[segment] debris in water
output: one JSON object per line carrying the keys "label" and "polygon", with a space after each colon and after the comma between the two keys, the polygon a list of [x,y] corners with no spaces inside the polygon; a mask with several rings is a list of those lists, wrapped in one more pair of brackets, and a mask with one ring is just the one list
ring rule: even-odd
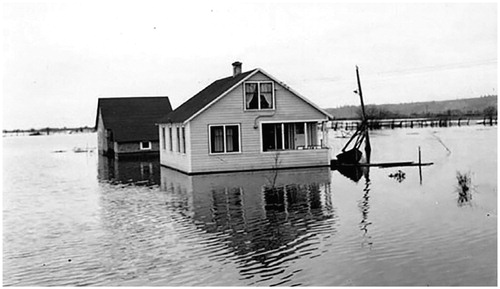
{"label": "debris in water", "polygon": [[404,179],[405,181],[405,172],[404,172],[400,170],[397,171],[397,172],[389,174],[390,179],[391,178],[395,178],[394,179],[401,183]]}
{"label": "debris in water", "polygon": [[431,135],[437,139],[447,151],[448,156],[450,153],[451,155],[451,151],[438,136],[435,135],[436,132],[433,132]]}
{"label": "debris in water", "polygon": [[458,205],[460,205],[469,204],[472,198],[471,189],[472,188],[471,181],[471,174],[470,172],[462,173],[457,171],[457,175],[456,176],[458,183],[457,191],[458,193]]}
{"label": "debris in water", "polygon": [[73,147],[73,152],[78,153],[90,152],[90,153],[94,151],[95,148],[91,148],[87,147],[83,148],[79,147],[75,147],[74,149]]}

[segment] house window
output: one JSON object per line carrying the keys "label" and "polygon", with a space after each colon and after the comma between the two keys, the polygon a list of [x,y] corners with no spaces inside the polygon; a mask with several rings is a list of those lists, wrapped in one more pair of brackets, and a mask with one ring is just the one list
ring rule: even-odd
{"label": "house window", "polygon": [[215,125],[213,126],[209,126],[210,150],[210,154],[227,153],[231,153],[240,152],[240,125]]}
{"label": "house window", "polygon": [[166,150],[166,138],[165,131],[165,127],[162,127],[162,146],[163,150]]}
{"label": "house window", "polygon": [[173,151],[173,147],[172,132],[172,127],[169,127],[169,150],[172,151]]}
{"label": "house window", "polygon": [[180,152],[181,148],[180,141],[180,128],[178,127],[176,127],[177,144],[177,152]]}
{"label": "house window", "polygon": [[294,123],[263,123],[261,132],[262,140],[262,151],[287,150],[306,149],[321,148],[318,144],[317,125],[315,122],[296,122]]}
{"label": "house window", "polygon": [[182,153],[186,153],[186,149],[185,134],[185,129],[186,128],[182,127]]}
{"label": "house window", "polygon": [[282,134],[282,124],[278,123],[280,124],[263,124],[262,127],[262,135],[263,147],[263,151],[276,150],[283,149]]}
{"label": "house window", "polygon": [[151,147],[151,142],[147,141],[142,141],[144,142],[140,142],[140,149],[143,150],[149,150],[153,147]]}
{"label": "house window", "polygon": [[146,180],[150,179],[153,175],[153,165],[150,161],[149,163],[142,162],[140,163],[141,173],[141,178],[142,180]]}
{"label": "house window", "polygon": [[274,109],[274,82],[246,82],[244,91],[245,99],[245,106],[246,110],[257,110]]}

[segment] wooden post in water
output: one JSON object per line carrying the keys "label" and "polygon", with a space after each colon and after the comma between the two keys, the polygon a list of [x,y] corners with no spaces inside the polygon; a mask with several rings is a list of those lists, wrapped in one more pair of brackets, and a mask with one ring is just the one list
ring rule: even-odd
{"label": "wooden post in water", "polygon": [[[358,93],[360,97],[362,111],[363,121],[366,124],[367,121],[366,118],[364,103],[363,97],[362,95],[362,91],[360,79],[358,66],[356,66],[356,72],[358,88]],[[365,137],[365,146],[366,160],[368,164],[370,161],[371,151],[371,147],[369,137],[368,129],[366,126],[364,131]]]}
{"label": "wooden post in water", "polygon": [[418,150],[418,155],[419,169],[420,185],[422,185],[422,168],[421,163],[422,165],[421,160],[421,149],[419,145]]}

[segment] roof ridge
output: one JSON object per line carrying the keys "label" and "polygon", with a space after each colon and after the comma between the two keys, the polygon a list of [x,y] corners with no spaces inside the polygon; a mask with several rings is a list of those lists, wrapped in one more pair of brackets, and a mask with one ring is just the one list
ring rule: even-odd
{"label": "roof ridge", "polygon": [[164,96],[160,96],[154,95],[156,96],[124,96],[126,97],[120,96],[106,96],[97,98],[100,100],[103,99],[103,100],[118,99],[143,99],[160,98],[166,98],[170,97],[165,95]]}

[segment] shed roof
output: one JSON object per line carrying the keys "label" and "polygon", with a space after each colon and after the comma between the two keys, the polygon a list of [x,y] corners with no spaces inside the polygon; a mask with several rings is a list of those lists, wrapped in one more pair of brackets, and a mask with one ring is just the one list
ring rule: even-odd
{"label": "shed roof", "polygon": [[101,113],[104,127],[113,131],[114,140],[118,142],[145,141],[157,141],[159,138],[158,133],[158,129],[156,125],[160,119],[172,111],[171,105],[168,97],[162,96],[160,97],[125,97],[99,98],[98,103],[96,123],[96,129],[98,120],[99,112]]}

